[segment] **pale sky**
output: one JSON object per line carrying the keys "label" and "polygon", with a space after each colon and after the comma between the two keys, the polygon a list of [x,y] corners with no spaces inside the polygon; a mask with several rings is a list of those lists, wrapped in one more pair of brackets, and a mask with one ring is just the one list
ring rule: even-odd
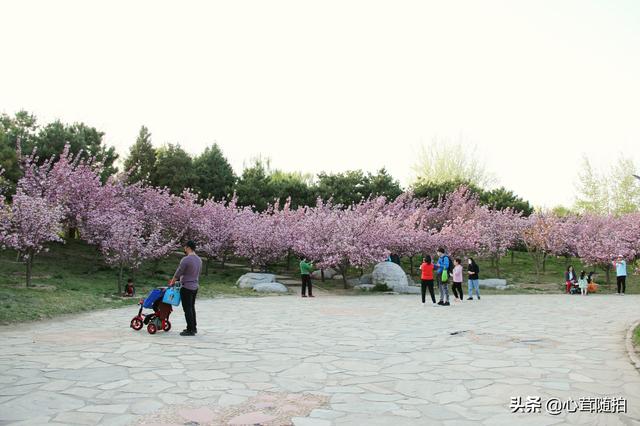
{"label": "pale sky", "polygon": [[12,114],[22,108],[37,114],[42,124],[57,118],[67,122],[82,121],[107,133],[105,140],[125,156],[142,123],[151,129],[154,143],[177,142],[194,155],[216,140],[238,173],[244,162],[258,154],[271,157],[274,168],[310,172],[386,168],[406,185],[420,145],[436,138],[467,141],[476,145],[499,182],[540,207],[572,203],[574,178],[583,153],[604,168],[621,152],[640,161],[640,2],[636,1],[379,1],[107,1],[4,1],[0,3],[2,58],[0,65],[0,111]]}

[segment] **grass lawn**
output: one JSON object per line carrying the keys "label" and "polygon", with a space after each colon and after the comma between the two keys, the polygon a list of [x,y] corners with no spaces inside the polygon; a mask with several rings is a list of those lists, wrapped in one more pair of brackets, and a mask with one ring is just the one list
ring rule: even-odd
{"label": "grass lawn", "polygon": [[635,346],[637,351],[640,353],[640,326],[639,326],[635,328],[633,336],[633,342]]}
{"label": "grass lawn", "polygon": [[[49,318],[59,315],[101,309],[126,306],[132,306],[132,315],[140,298],[144,296],[154,287],[166,285],[178,264],[181,255],[175,254],[155,265],[151,262],[144,265],[134,276],[136,287],[136,298],[122,298],[117,293],[117,271],[105,265],[95,248],[79,241],[70,241],[63,245],[54,245],[49,252],[40,254],[34,260],[33,287],[25,288],[25,268],[23,263],[16,260],[16,253],[9,250],[0,252],[0,269],[3,273],[0,282],[0,324],[4,324]],[[236,279],[246,271],[239,268],[227,267],[223,269],[218,265],[210,267],[209,276],[202,276],[199,297],[212,297],[255,296],[251,290],[238,289],[235,285]]]}

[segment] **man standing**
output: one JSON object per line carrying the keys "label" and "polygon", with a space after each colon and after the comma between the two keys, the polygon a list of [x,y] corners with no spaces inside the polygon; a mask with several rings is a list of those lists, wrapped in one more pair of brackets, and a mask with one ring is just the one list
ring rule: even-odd
{"label": "man standing", "polygon": [[312,285],[310,275],[313,269],[313,265],[310,261],[309,263],[305,257],[300,262],[299,267],[300,265],[300,270],[302,282],[302,288],[301,293],[302,297],[306,297],[306,290],[308,286],[308,291],[309,297],[314,297],[312,294]]}
{"label": "man standing", "polygon": [[197,333],[195,303],[196,297],[199,286],[199,277],[202,265],[202,260],[195,252],[196,246],[193,241],[188,241],[184,247],[185,257],[182,258],[178,267],[174,275],[169,284],[173,286],[178,279],[181,284],[180,295],[187,325],[187,328],[180,333],[181,336],[193,336]]}
{"label": "man standing", "polygon": [[449,273],[451,263],[448,255],[446,255],[445,251],[442,247],[437,250],[438,260],[436,264],[437,269],[436,272],[436,280],[439,286],[440,298],[438,305],[446,306],[450,306],[448,288],[448,279],[443,283],[443,273],[446,269],[448,275]]}
{"label": "man standing", "polygon": [[613,264],[616,269],[617,283],[617,295],[624,295],[626,290],[626,278],[627,274],[626,263],[623,256],[619,255],[617,259],[618,260],[614,260]]}

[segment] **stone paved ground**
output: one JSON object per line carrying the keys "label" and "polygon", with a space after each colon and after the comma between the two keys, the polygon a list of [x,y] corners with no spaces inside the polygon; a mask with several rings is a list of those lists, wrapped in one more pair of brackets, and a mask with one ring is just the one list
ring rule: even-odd
{"label": "stone paved ground", "polygon": [[[627,326],[640,317],[640,296],[522,296],[492,296],[446,308],[423,307],[412,296],[372,296],[299,298],[291,296],[265,298],[208,300],[198,302],[199,336],[190,339],[177,335],[185,325],[180,309],[174,313],[174,330],[154,336],[127,328],[135,308],[99,312],[0,330],[0,424],[132,424],[165,418],[183,425],[190,420],[216,424],[215,412],[237,410],[235,424],[261,417],[267,425],[272,412],[292,412],[291,424],[318,426],[324,425],[525,424],[640,424],[640,374],[632,367],[625,352],[623,341]],[[565,399],[596,396],[627,397],[628,414],[563,414],[557,417],[541,414],[509,414],[510,397],[530,395]],[[175,420],[180,408],[186,418]]]}

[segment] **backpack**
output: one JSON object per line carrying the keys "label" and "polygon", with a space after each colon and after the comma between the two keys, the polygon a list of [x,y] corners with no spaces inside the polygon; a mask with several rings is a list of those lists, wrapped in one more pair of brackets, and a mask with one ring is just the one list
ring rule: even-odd
{"label": "backpack", "polygon": [[444,283],[448,282],[449,276],[452,274],[453,270],[453,263],[448,255],[446,255],[442,257],[444,258],[445,256],[448,260],[448,266],[446,270],[443,270],[442,275],[442,282]]}

